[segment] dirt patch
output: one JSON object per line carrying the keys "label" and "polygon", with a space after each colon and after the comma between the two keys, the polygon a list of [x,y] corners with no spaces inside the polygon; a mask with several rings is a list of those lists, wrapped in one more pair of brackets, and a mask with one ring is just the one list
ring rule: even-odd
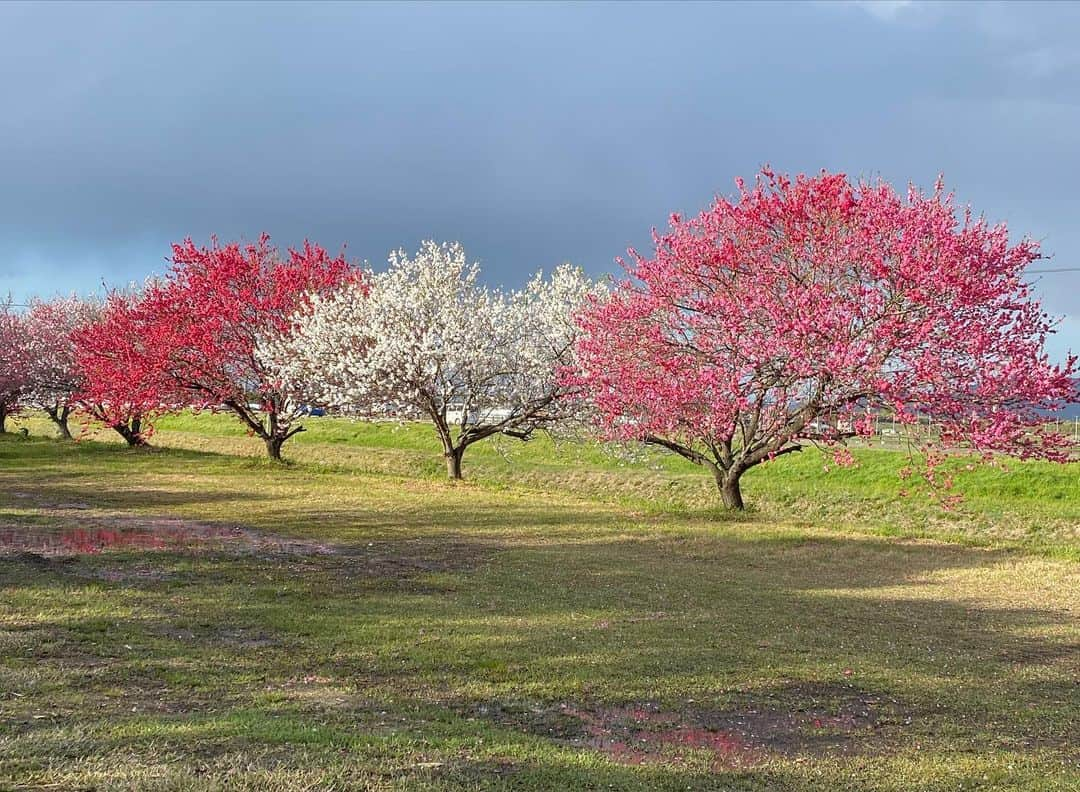
{"label": "dirt patch", "polygon": [[494,721],[501,725],[577,747],[598,751],[623,764],[683,763],[691,756],[706,756],[715,769],[748,767],[775,757],[880,754],[888,749],[888,732],[911,723],[911,717],[895,699],[843,685],[812,685],[800,684],[756,696],[740,706],[728,709],[709,709],[697,706],[668,710],[653,702],[620,706],[592,706],[580,704],[539,705],[490,703],[470,708],[467,715]]}
{"label": "dirt patch", "polygon": [[472,788],[485,788],[490,786],[494,780],[505,784],[510,781],[523,770],[523,764],[510,758],[497,758],[485,760],[472,760],[463,758],[457,761],[449,763],[436,773],[436,777],[457,781],[464,781]]}
{"label": "dirt patch", "polygon": [[174,579],[175,575],[160,569],[144,564],[126,566],[113,566],[85,569],[81,569],[77,572],[78,576],[114,583],[135,583],[160,582]]}
{"label": "dirt patch", "polygon": [[387,541],[337,548],[339,572],[347,578],[375,578],[399,582],[396,589],[406,593],[427,594],[440,594],[454,591],[452,586],[442,584],[434,585],[412,579],[420,576],[473,570],[488,560],[496,548],[444,540],[418,539],[401,541]]}
{"label": "dirt patch", "polygon": [[276,647],[280,645],[280,641],[264,630],[246,630],[242,628],[221,629],[214,635],[212,640],[216,644],[229,649],[254,650]]}
{"label": "dirt patch", "polygon": [[748,735],[732,729],[713,728],[690,722],[685,713],[672,713],[644,707],[611,707],[588,711],[568,707],[568,713],[580,720],[585,734],[569,742],[600,751],[620,763],[637,765],[661,762],[681,762],[689,751],[710,754],[714,768],[728,768],[752,765],[764,758],[762,749],[748,739]]}

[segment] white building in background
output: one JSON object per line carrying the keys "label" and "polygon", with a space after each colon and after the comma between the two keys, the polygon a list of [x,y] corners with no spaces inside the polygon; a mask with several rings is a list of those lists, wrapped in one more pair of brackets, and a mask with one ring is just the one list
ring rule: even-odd
{"label": "white building in background", "polygon": [[[466,421],[467,425],[476,425],[490,423],[496,423],[504,420],[511,416],[512,410],[508,408],[495,408],[475,409],[469,411]],[[462,405],[452,405],[447,409],[446,418],[449,425],[461,425],[463,411]]]}

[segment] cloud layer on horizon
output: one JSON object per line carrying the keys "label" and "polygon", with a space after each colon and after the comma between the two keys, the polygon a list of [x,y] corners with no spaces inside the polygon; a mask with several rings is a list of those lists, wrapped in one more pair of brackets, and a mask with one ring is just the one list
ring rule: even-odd
{"label": "cloud layer on horizon", "polygon": [[[98,290],[103,282],[123,283],[162,269],[169,242],[187,236],[253,237],[265,229],[282,245],[309,237],[378,265],[391,247],[415,247],[421,238],[458,239],[483,263],[488,280],[520,285],[528,272],[570,259],[599,274],[629,245],[647,247],[650,230],[672,211],[693,212],[765,163],[788,172],[831,170],[929,185],[940,171],[964,203],[1042,241],[1054,267],[1080,266],[1080,237],[1073,194],[1080,172],[1080,63],[1073,44],[1080,32],[1080,5],[817,4],[781,5],[410,5],[1,5],[0,152],[0,291],[16,294]],[[1056,357],[1080,345],[1080,272],[1044,275],[1039,286],[1050,312],[1070,315],[1052,346]]]}

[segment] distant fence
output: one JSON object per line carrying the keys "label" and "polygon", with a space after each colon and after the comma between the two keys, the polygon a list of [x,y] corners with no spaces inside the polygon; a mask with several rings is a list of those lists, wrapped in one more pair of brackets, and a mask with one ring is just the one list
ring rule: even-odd
{"label": "distant fence", "polygon": [[1080,449],[1080,417],[1069,419],[1055,419],[1047,422],[1049,426],[1053,426],[1053,431],[1063,434],[1072,438],[1073,445]]}
{"label": "distant fence", "polygon": [[[940,436],[940,432],[931,419],[924,416],[914,423],[904,423],[887,418],[880,417],[875,420],[873,436],[864,439],[870,445],[896,448],[920,444],[935,440]],[[1080,450],[1080,418],[1068,418],[1066,419],[1049,419],[1045,425],[1047,430],[1062,434],[1071,439],[1074,447]]]}

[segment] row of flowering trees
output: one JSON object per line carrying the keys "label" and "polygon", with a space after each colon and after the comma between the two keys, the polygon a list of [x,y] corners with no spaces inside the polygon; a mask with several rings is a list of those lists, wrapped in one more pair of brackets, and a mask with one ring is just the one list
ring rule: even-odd
{"label": "row of flowering trees", "polygon": [[564,264],[546,279],[537,274],[523,290],[507,293],[480,286],[478,265],[468,263],[461,245],[426,243],[414,257],[395,251],[385,273],[357,267],[313,244],[282,254],[264,236],[256,243],[197,246],[189,240],[174,247],[170,271],[140,289],[116,290],[100,303],[72,298],[34,302],[24,316],[5,310],[14,359],[2,367],[21,378],[10,383],[8,410],[18,403],[43,408],[69,438],[67,419],[73,409],[120,433],[131,446],[146,444],[156,415],[183,408],[229,412],[265,444],[268,456],[280,460],[284,442],[304,429],[298,419],[315,404],[359,416],[401,419],[425,418],[433,422],[444,449],[449,475],[460,479],[463,453],[471,444],[497,433],[523,438],[568,417],[577,405],[561,375],[570,365],[578,329],[573,317],[596,286],[579,270]]}
{"label": "row of flowering trees", "polygon": [[312,243],[281,254],[265,237],[252,244],[175,245],[169,272],[138,290],[114,291],[101,302],[66,299],[34,302],[25,315],[0,308],[0,422],[21,403],[39,406],[65,434],[72,409],[115,429],[133,446],[145,442],[156,415],[183,407],[232,412],[276,460],[310,404],[357,416],[429,420],[441,441],[449,476],[460,479],[466,448],[497,433],[521,438],[570,419],[608,439],[647,443],[676,453],[712,472],[725,505],[742,509],[741,476],[755,466],[813,443],[831,446],[840,464],[851,461],[842,441],[871,431],[873,416],[883,410],[906,422],[931,413],[941,430],[931,461],[946,447],[1067,461],[1068,439],[1044,429],[1045,412],[1077,399],[1077,359],[1050,364],[1043,345],[1054,324],[1031,295],[1024,271],[1041,253],[1027,238],[1010,245],[1007,229],[958,210],[939,184],[932,193],[897,194],[887,183],[852,182],[840,173],[790,179],[766,170],[732,199],[720,198],[693,219],[674,215],[648,257],[631,250],[624,277],[606,289],[566,264],[514,291],[489,290],[459,244],[424,243],[415,255],[395,251],[381,273],[358,267]]}
{"label": "row of flowering trees", "polygon": [[114,290],[103,300],[71,298],[32,301],[24,315],[13,311],[9,302],[0,312],[0,332],[6,354],[0,359],[0,401],[9,413],[21,404],[42,408],[57,425],[62,436],[71,437],[68,420],[73,409],[119,432],[130,445],[146,444],[155,415],[184,407],[232,410],[252,431],[278,451],[290,432],[295,407],[254,354],[257,338],[285,329],[290,315],[313,295],[342,284],[354,272],[342,257],[333,258],[313,244],[281,256],[266,237],[251,245],[228,244],[199,248],[190,241],[174,246],[171,271],[138,289]]}

